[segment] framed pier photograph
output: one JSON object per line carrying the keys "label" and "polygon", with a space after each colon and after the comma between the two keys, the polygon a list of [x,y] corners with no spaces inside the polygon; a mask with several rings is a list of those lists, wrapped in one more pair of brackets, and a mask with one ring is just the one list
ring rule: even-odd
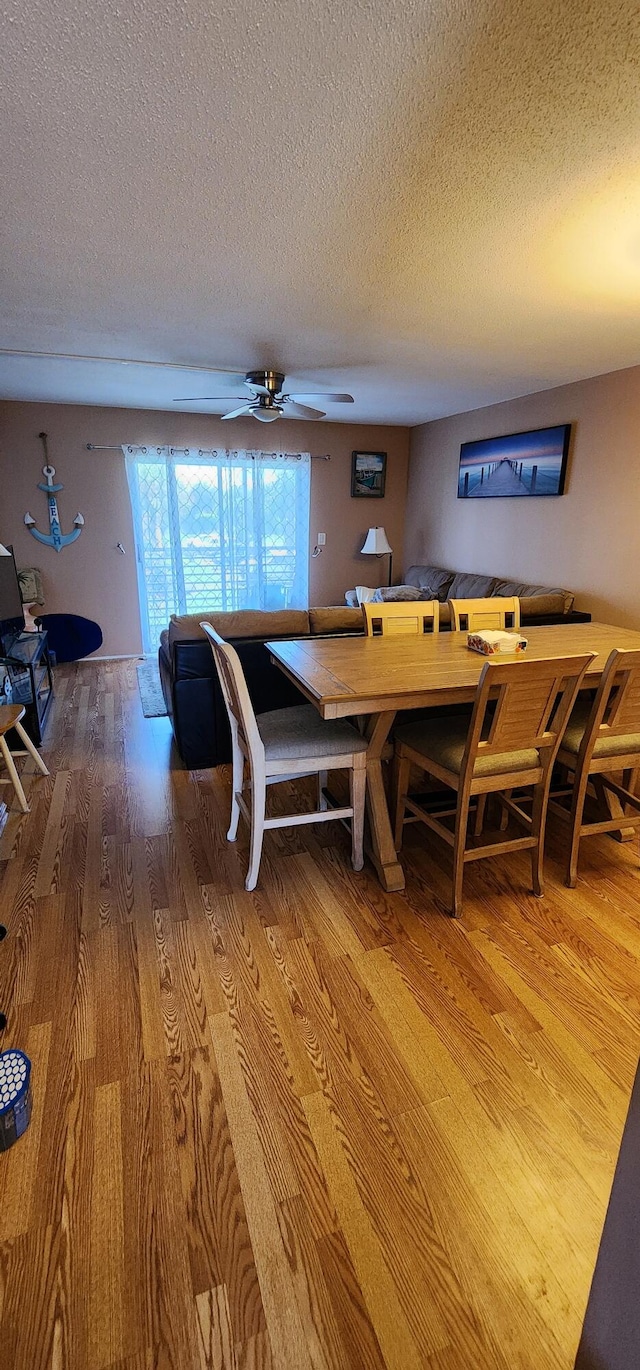
{"label": "framed pier photograph", "polygon": [[571,430],[571,423],[531,431],[461,444],[457,494],[460,499],[537,497],[563,495]]}

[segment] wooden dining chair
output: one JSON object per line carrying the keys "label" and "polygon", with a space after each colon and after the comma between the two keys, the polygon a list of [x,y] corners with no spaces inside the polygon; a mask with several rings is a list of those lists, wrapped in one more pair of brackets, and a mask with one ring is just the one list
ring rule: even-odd
{"label": "wooden dining chair", "polygon": [[[201,626],[210,641],[228,714],[232,743],[232,806],[227,840],[236,841],[240,811],[250,825],[250,860],[245,883],[247,890],[253,890],[257,884],[264,830],[337,819],[351,818],[352,866],[360,871],[364,865],[363,844],[367,740],[346,720],[324,721],[312,705],[306,704],[255,714],[238,654],[206,621]],[[267,785],[314,774],[318,775],[318,809],[307,813],[265,818]],[[324,791],[329,770],[350,770],[350,805],[329,808]],[[245,762],[249,769],[250,806],[244,801]]]}
{"label": "wooden dining chair", "polygon": [[[585,670],[595,654],[545,660],[487,661],[482,668],[470,722],[462,716],[404,724],[396,730],[395,781],[395,844],[400,849],[407,810],[452,846],[453,868],[451,913],[461,915],[464,866],[467,862],[530,848],[533,890],[537,896],[543,894],[543,851],[546,814],[553,763]],[[467,847],[467,828],[472,801],[479,803],[490,793],[498,794],[501,804],[526,832],[524,836]],[[407,793],[410,769],[414,765],[456,792],[456,805],[435,814]],[[513,789],[532,786],[532,814],[527,813],[511,796]],[[453,831],[440,820],[455,817]]]}
{"label": "wooden dining chair", "polygon": [[361,606],[363,614],[366,636],[374,636],[397,634],[424,634],[439,633],[439,603],[436,599],[430,601],[372,602],[363,602]]}
{"label": "wooden dining chair", "polygon": [[[570,834],[566,884],[572,889],[576,883],[580,840],[583,836],[634,829],[640,825],[640,799],[634,791],[640,766],[640,650],[613,650],[609,655],[594,700],[578,700],[572,712],[559,748],[557,760],[573,777],[569,810],[558,802],[562,789],[552,793],[552,810],[570,820]],[[590,781],[593,785],[601,814],[595,821],[584,822],[584,810]],[[622,785],[612,777],[621,772]]]}
{"label": "wooden dining chair", "polygon": [[520,606],[518,597],[489,597],[473,599],[450,599],[453,631],[501,630],[520,627]]}
{"label": "wooden dining chair", "polygon": [[[8,771],[8,778],[0,777],[0,784],[12,784],[16,796],[21,809],[25,813],[29,812],[29,806],[14,759],[17,756],[31,756],[40,772],[47,776],[49,772],[38,751],[23,727],[21,721],[25,713],[24,705],[2,705],[0,709],[0,753]],[[13,728],[23,744],[23,748],[11,752],[7,743],[6,734]]]}

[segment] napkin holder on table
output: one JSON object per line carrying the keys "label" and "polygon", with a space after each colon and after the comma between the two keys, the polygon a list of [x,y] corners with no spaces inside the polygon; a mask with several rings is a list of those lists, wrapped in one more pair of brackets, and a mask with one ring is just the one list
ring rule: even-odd
{"label": "napkin holder on table", "polygon": [[467,644],[469,648],[486,656],[497,655],[509,655],[520,654],[526,650],[528,640],[520,633],[501,630],[480,630],[468,633]]}

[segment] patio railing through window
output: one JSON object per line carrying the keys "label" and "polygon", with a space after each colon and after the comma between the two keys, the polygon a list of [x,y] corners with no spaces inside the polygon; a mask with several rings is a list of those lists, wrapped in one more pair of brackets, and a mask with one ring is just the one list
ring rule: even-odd
{"label": "patio railing through window", "polygon": [[270,609],[308,606],[310,457],[251,453],[206,452],[162,447],[132,447],[124,447],[134,519],[143,643],[145,651],[153,651],[172,613],[199,613],[246,608]]}

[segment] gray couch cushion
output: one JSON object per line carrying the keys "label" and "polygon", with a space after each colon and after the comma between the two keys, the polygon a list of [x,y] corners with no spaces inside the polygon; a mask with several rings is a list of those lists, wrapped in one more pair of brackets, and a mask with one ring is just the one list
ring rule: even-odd
{"label": "gray couch cushion", "polygon": [[426,598],[433,598],[443,602],[447,600],[449,587],[455,572],[439,567],[430,565],[423,566],[414,564],[405,574],[405,584],[415,586],[421,590]]}
{"label": "gray couch cushion", "polygon": [[323,720],[311,704],[298,706],[266,712],[257,716],[257,724],[264,746],[267,760],[292,760],[316,756],[329,758],[347,753],[365,751],[368,745],[367,740],[346,720]]}
{"label": "gray couch cushion", "polygon": [[495,577],[473,573],[462,573],[458,572],[454,576],[448,590],[447,599],[464,599],[489,597],[494,593]]}

